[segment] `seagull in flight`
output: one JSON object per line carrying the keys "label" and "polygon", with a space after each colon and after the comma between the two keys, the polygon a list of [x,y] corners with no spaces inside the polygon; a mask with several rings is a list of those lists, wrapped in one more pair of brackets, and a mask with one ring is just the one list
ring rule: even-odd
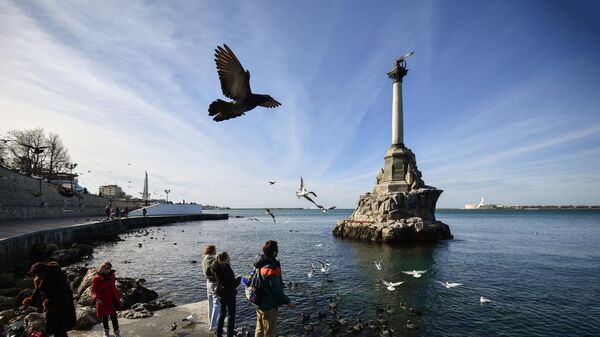
{"label": "seagull in flight", "polygon": [[394,282],[388,282],[382,279],[379,280],[387,287],[387,290],[392,291],[396,290],[395,289],[395,287],[400,286],[405,281],[398,282],[392,283]]}
{"label": "seagull in flight", "polygon": [[378,270],[382,270],[382,262],[381,260],[379,261],[373,261],[375,266],[377,269]]}
{"label": "seagull in flight", "polygon": [[314,266],[311,262],[311,267],[308,273],[308,277],[311,278],[313,277],[311,276],[313,276],[315,272]]}
{"label": "seagull in flight", "polygon": [[482,296],[480,298],[480,303],[482,304],[489,303],[493,302],[491,300]]}
{"label": "seagull in flight", "polygon": [[275,224],[276,222],[276,221],[275,217],[273,213],[270,209],[266,208],[265,207],[265,212],[266,214],[271,216],[274,222]]}
{"label": "seagull in flight", "polygon": [[267,182],[271,185],[273,185],[277,182],[275,181],[269,181]]}
{"label": "seagull in flight", "polygon": [[322,245],[322,243],[318,243],[320,244],[316,244],[315,247],[321,247]]}
{"label": "seagull in flight", "polygon": [[438,283],[439,283],[446,287],[447,288],[452,288],[460,286],[464,285],[461,283],[450,283],[446,281],[447,282],[443,282],[439,281]]}
{"label": "seagull in flight", "polygon": [[312,203],[319,208],[324,210],[323,206],[317,204],[309,195],[311,195],[311,194],[315,197],[317,197],[316,193],[312,191],[308,191],[305,186],[303,181],[303,177],[301,177],[300,189],[296,192],[297,197],[300,198],[302,197]]}
{"label": "seagull in flight", "polygon": [[256,94],[252,93],[250,86],[250,72],[244,69],[240,62],[231,49],[225,43],[222,48],[219,45],[215,51],[215,60],[222,91],[224,95],[233,101],[228,102],[218,99],[212,102],[209,107],[209,116],[214,116],[213,120],[217,122],[241,116],[258,106],[269,108],[275,108],[282,104],[269,95]]}
{"label": "seagull in flight", "polygon": [[318,261],[321,266],[320,271],[324,273],[328,273],[330,268],[330,264],[329,263],[325,263],[320,261]]}
{"label": "seagull in flight", "polygon": [[259,221],[259,219],[252,217],[248,218],[247,217],[247,221]]}
{"label": "seagull in flight", "polygon": [[410,271],[401,271],[406,274],[411,275],[416,278],[420,278],[427,270],[417,271],[418,270],[414,270]]}

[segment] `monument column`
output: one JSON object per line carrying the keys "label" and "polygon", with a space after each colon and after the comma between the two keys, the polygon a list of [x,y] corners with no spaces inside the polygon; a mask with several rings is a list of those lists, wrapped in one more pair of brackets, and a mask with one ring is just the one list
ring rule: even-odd
{"label": "monument column", "polygon": [[388,75],[393,80],[393,90],[392,113],[392,146],[397,146],[404,147],[403,130],[403,111],[402,88],[402,80],[408,71],[404,60],[396,60],[396,65]]}

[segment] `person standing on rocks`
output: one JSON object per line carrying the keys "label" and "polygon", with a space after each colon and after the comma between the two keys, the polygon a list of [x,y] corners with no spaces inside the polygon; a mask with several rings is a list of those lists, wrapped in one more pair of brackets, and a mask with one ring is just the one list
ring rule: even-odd
{"label": "person standing on rocks", "polygon": [[233,337],[234,327],[235,329],[236,305],[236,300],[237,288],[239,285],[241,280],[241,276],[235,277],[233,270],[231,269],[229,256],[227,252],[222,252],[217,255],[216,262],[214,266],[214,274],[217,284],[216,295],[218,296],[220,303],[220,308],[217,327],[217,337],[222,337],[225,317],[227,317],[228,322],[227,329],[227,337]]}
{"label": "person standing on rocks", "polygon": [[280,262],[276,258],[278,254],[278,245],[276,241],[270,240],[264,243],[263,250],[264,255],[258,256],[254,264],[255,268],[260,270],[260,274],[263,279],[263,282],[266,288],[266,295],[258,305],[256,312],[257,316],[255,337],[277,337],[277,329],[278,307],[285,303],[290,309],[295,308],[295,304],[289,299],[283,291],[283,285]]}
{"label": "person standing on rocks", "polygon": [[208,303],[208,312],[209,330],[209,334],[213,335],[216,334],[218,317],[220,310],[220,303],[215,293],[217,283],[214,274],[214,265],[216,261],[216,247],[213,245],[207,245],[204,249],[204,257],[202,263],[203,272],[206,277],[206,284]]}
{"label": "person standing on rocks", "polygon": [[109,329],[108,318],[110,317],[115,335],[116,337],[120,337],[119,326],[116,313],[117,309],[121,310],[121,297],[115,283],[116,281],[115,273],[110,262],[104,262],[97,268],[97,274],[92,278],[91,292],[93,300],[96,302],[96,313],[98,318],[101,318],[104,330],[104,336],[109,337]]}
{"label": "person standing on rocks", "polygon": [[48,336],[61,337],[68,337],[67,331],[76,326],[76,315],[72,290],[65,276],[58,263],[53,261],[48,263],[38,262],[32,265],[29,271],[34,277],[35,290],[31,297],[25,298],[22,303],[25,306],[38,301],[42,295],[44,296],[43,305],[46,316],[46,332]]}

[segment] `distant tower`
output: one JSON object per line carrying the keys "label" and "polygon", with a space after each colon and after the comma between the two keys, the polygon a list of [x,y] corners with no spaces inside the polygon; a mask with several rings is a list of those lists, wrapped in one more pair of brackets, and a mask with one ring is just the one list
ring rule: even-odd
{"label": "distant tower", "polygon": [[147,171],[145,171],[145,176],[143,189],[142,198],[143,199],[146,206],[147,206],[149,202],[148,185],[148,178]]}

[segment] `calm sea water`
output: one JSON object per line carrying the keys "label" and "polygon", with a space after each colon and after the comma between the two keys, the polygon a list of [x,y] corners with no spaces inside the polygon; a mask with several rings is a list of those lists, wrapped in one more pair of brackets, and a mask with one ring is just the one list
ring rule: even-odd
{"label": "calm sea water", "polygon": [[[284,281],[299,283],[297,289],[286,292],[298,306],[295,310],[280,309],[280,333],[290,336],[304,335],[300,316],[302,312],[312,313],[316,336],[327,336],[326,323],[332,320],[331,314],[321,323],[315,318],[317,310],[328,311],[328,299],[339,292],[338,312],[353,325],[358,318],[367,321],[376,318],[375,305],[390,305],[395,312],[383,314],[398,335],[423,336],[600,336],[600,212],[581,210],[439,210],[436,217],[449,225],[456,239],[431,246],[409,247],[363,243],[339,239],[330,235],[336,219],[347,218],[352,210],[335,210],[324,214],[317,210],[274,210],[278,220],[277,225],[261,210],[232,210],[228,221],[193,222],[148,228],[149,235],[130,234],[122,236],[126,241],[99,246],[96,250],[92,265],[104,260],[112,261],[118,275],[145,278],[149,287],[158,291],[162,298],[183,304],[206,299],[205,280],[201,272],[202,247],[208,243],[215,244],[218,250],[229,252],[235,274],[250,273],[254,256],[259,253],[265,240],[273,239],[279,242]],[[254,325],[254,309],[243,297],[243,288],[239,288],[237,325]],[[310,280],[307,275],[311,263],[318,265],[318,260],[331,263],[330,282],[319,272]],[[381,284],[380,279],[406,282],[391,293]],[[429,270],[420,279],[401,273],[401,270]],[[446,289],[438,281],[463,282],[461,287]],[[408,331],[406,327],[407,318],[418,324],[419,330]],[[401,302],[423,314],[415,316],[400,307]],[[372,260],[383,260],[383,270],[377,272]],[[252,222],[236,216],[258,217],[261,222]],[[493,301],[482,306],[479,301],[481,295]],[[365,331],[362,336],[378,335]]]}

